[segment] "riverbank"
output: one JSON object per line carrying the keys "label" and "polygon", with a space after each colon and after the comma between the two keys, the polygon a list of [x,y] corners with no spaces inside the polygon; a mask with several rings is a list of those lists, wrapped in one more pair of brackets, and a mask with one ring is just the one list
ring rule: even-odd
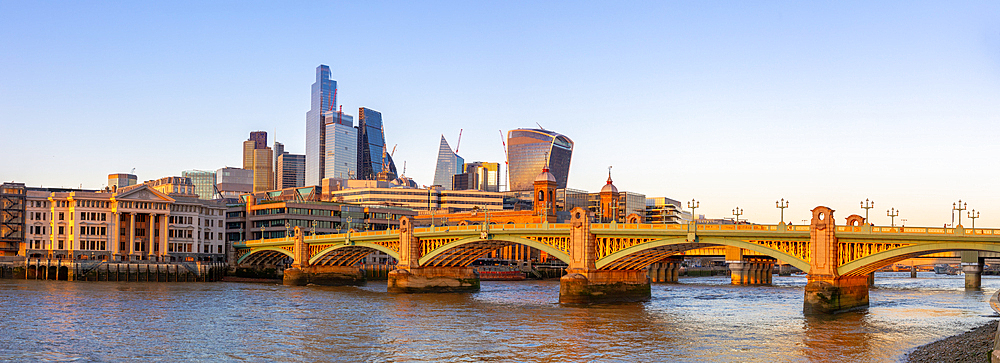
{"label": "riverbank", "polygon": [[913,363],[950,362],[970,362],[981,363],[990,361],[989,354],[993,347],[998,321],[994,321],[960,334],[921,346],[907,355],[907,362]]}

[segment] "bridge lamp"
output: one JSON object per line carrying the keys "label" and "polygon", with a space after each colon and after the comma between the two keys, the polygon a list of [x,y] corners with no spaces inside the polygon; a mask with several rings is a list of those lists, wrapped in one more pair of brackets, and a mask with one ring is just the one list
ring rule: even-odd
{"label": "bridge lamp", "polygon": [[891,226],[894,227],[894,218],[899,215],[899,211],[898,211],[893,208],[891,210],[887,210],[887,216],[890,216],[891,220]]}
{"label": "bridge lamp", "polygon": [[862,202],[861,203],[861,208],[865,209],[866,213],[865,220],[866,223],[871,224],[869,218],[869,210],[874,207],[874,202],[870,201],[866,198],[866,200]]}
{"label": "bridge lamp", "polygon": [[265,228],[263,222],[262,223],[260,228],[261,232],[261,238],[262,240],[266,238],[264,238],[264,234]]}
{"label": "bridge lamp", "polygon": [[691,209],[691,217],[695,222],[696,223],[697,221],[695,213],[696,208],[700,207],[700,202],[699,202],[694,199],[693,199],[687,203],[687,207]]}
{"label": "bridge lamp", "polygon": [[967,209],[967,203],[963,203],[960,199],[957,203],[953,203],[953,223],[954,221],[954,212],[957,211],[958,213],[958,226],[961,226],[961,217],[962,213],[961,212]]}
{"label": "bridge lamp", "polygon": [[975,211],[975,209],[974,209],[967,213],[969,214],[966,216],[972,220],[972,228],[974,231],[975,227],[975,219],[979,218],[980,215],[979,212]]}
{"label": "bridge lamp", "polygon": [[314,236],[316,235],[316,230],[318,223],[315,219],[311,222],[312,232],[311,230],[311,235]]}
{"label": "bridge lamp", "polygon": [[784,209],[788,207],[788,201],[787,203],[782,197],[780,201],[776,201],[776,207],[780,209],[781,213],[781,224],[784,224],[783,217],[783,213]]}
{"label": "bridge lamp", "polygon": [[290,237],[289,234],[290,223],[286,220],[285,223],[285,227],[286,231],[285,236],[286,240]]}
{"label": "bridge lamp", "polygon": [[737,206],[734,210],[733,208],[733,215],[735,216],[734,220],[734,224],[737,224],[738,226],[739,220],[739,216],[743,214],[743,210],[741,209]]}

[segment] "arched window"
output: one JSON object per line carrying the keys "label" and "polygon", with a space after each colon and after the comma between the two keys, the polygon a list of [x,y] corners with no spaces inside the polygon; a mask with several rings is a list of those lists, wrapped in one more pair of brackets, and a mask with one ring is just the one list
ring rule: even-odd
{"label": "arched window", "polygon": [[538,201],[544,201],[545,199],[545,194],[544,190],[540,190],[538,193]]}

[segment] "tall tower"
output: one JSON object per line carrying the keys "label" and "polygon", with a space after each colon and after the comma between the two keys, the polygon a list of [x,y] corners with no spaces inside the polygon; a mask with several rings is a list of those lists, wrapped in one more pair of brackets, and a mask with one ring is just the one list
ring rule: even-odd
{"label": "tall tower", "polygon": [[442,136],[440,142],[438,155],[433,183],[435,185],[439,185],[444,189],[449,190],[453,190],[452,182],[453,176],[462,172],[464,163],[464,159],[457,155],[450,147],[443,135]]}
{"label": "tall tower", "polygon": [[600,212],[601,222],[609,222],[616,219],[618,211],[619,192],[617,188],[613,185],[611,177],[610,168],[609,169],[609,176],[606,185],[600,190],[600,201],[601,205]]}
{"label": "tall tower", "polygon": [[558,183],[554,175],[553,175],[546,166],[542,171],[535,179],[533,183],[534,187],[534,205],[533,209],[536,215],[543,216],[554,216],[556,213],[556,205],[555,200]]}
{"label": "tall tower", "polygon": [[547,167],[559,183],[559,188],[566,188],[571,157],[574,144],[568,137],[548,130],[540,129],[516,129],[508,132],[508,176],[509,191],[526,191],[532,189],[532,181],[544,167]]}
{"label": "tall tower", "polygon": [[274,188],[274,158],[272,149],[267,147],[266,138],[266,132],[262,131],[256,131],[250,133],[250,139],[243,142],[243,169],[249,170],[253,171],[253,191],[256,192],[270,190]]}
{"label": "tall tower", "polygon": [[331,79],[331,73],[329,67],[325,65],[321,65],[316,68],[316,80],[311,89],[311,107],[306,116],[306,176],[305,185],[319,185],[321,180],[325,177],[326,135],[326,130],[323,116],[325,112],[333,111],[337,103],[336,96],[337,82]]}
{"label": "tall tower", "polygon": [[358,174],[356,179],[367,180],[375,180],[378,173],[383,171],[383,157],[388,165],[388,171],[395,176],[396,168],[390,157],[385,149],[386,145],[384,138],[384,131],[381,113],[377,111],[363,107],[359,108],[359,117],[357,143],[357,170]]}

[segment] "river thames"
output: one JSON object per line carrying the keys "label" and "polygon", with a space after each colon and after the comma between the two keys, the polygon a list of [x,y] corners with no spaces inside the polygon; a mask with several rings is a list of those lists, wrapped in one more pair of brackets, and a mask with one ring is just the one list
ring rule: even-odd
{"label": "river thames", "polygon": [[481,293],[388,295],[384,281],[373,281],[364,287],[288,287],[279,285],[243,283],[139,283],[0,280],[2,308],[0,361],[276,361],[287,362],[344,361],[408,362],[489,361],[563,362],[568,361],[644,362],[690,361],[773,362],[793,361],[870,362],[898,361],[919,345],[962,332],[996,318],[986,300],[1000,285],[1000,277],[983,276],[983,291],[965,291],[962,277],[921,272],[915,280],[906,273],[878,273],[870,294],[871,308],[827,318],[807,318],[801,313],[805,277],[775,277],[773,286],[731,286],[727,277],[682,278],[680,284],[653,284],[651,302],[579,307],[558,305],[559,281],[483,282]]}

